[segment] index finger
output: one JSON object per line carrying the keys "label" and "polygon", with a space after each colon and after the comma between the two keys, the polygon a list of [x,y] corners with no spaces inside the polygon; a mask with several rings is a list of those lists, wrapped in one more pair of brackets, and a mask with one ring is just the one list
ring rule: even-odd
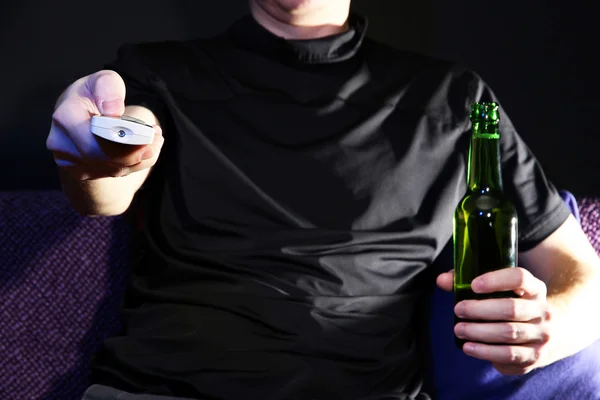
{"label": "index finger", "polygon": [[471,284],[472,290],[477,293],[490,293],[506,291],[513,291],[519,295],[536,296],[541,294],[546,295],[546,285],[540,280],[534,277],[528,270],[518,267],[509,267],[486,273],[474,279]]}

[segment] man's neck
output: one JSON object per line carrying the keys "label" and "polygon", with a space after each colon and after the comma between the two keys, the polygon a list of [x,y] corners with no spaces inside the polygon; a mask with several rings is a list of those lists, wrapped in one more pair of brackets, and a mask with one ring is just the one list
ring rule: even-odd
{"label": "man's neck", "polygon": [[349,8],[334,10],[320,10],[314,13],[306,12],[291,13],[283,9],[273,6],[265,5],[255,1],[251,1],[250,6],[251,12],[255,20],[266,29],[275,35],[287,39],[295,39],[299,40],[320,38],[337,34],[344,32],[348,30],[348,21]]}

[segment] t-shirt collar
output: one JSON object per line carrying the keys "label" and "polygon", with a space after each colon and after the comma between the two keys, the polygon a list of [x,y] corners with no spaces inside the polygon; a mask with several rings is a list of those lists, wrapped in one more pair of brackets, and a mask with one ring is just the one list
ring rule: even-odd
{"label": "t-shirt collar", "polygon": [[365,17],[354,14],[350,14],[348,22],[350,28],[345,32],[317,39],[293,40],[281,38],[270,32],[261,25],[250,15],[245,16],[232,25],[227,34],[233,42],[249,51],[260,54],[265,57],[275,59],[280,62],[287,63],[314,64],[328,64],[347,60],[355,55],[359,49],[364,38],[369,21]]}

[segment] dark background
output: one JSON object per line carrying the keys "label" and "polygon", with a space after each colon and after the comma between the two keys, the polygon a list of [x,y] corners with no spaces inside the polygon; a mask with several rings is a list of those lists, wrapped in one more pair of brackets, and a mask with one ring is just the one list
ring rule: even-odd
{"label": "dark background", "polygon": [[[508,0],[497,2],[442,0],[355,0],[352,8],[370,17],[369,35],[392,45],[461,62],[480,73],[495,91],[519,131],[543,165],[548,176],[559,189],[567,189],[578,195],[600,195],[600,133],[594,119],[600,106],[597,94],[600,81],[600,64],[596,60],[600,36],[596,24],[592,0],[560,0]],[[187,38],[211,35],[222,31],[235,19],[247,11],[245,0],[137,0],[84,2],[80,0],[2,0],[0,16],[0,190],[24,190],[57,189],[59,184],[52,158],[45,145],[54,103],[62,90],[75,79],[96,71],[115,56],[116,49],[125,42]]]}

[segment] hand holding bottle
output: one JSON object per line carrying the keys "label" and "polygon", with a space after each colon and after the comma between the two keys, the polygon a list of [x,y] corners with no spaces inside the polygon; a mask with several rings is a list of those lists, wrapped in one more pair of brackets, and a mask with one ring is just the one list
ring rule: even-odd
{"label": "hand holding bottle", "polygon": [[494,102],[475,102],[471,112],[472,132],[468,163],[467,191],[455,209],[453,235],[455,262],[453,272],[441,275],[438,279],[438,285],[443,289],[455,292],[455,344],[466,353],[474,357],[491,361],[500,372],[507,374],[523,374],[545,363],[545,352],[550,335],[549,317],[545,284],[526,270],[518,267],[518,215],[514,204],[503,190],[499,120],[499,105]]}
{"label": "hand holding bottle", "polygon": [[[513,298],[492,298],[481,300],[465,300],[456,304],[454,311],[459,318],[478,322],[460,322],[455,325],[455,334],[466,342],[463,346],[463,352],[473,357],[490,361],[499,372],[506,375],[520,375],[550,363],[552,359],[549,348],[553,338],[552,316],[546,298],[546,286],[544,282],[536,278],[526,269],[515,267],[489,272],[478,277],[472,281],[471,287],[474,292],[480,294],[488,294],[512,291],[519,297]],[[453,270],[440,275],[436,282],[441,289],[451,292],[453,288],[454,275]]]}

